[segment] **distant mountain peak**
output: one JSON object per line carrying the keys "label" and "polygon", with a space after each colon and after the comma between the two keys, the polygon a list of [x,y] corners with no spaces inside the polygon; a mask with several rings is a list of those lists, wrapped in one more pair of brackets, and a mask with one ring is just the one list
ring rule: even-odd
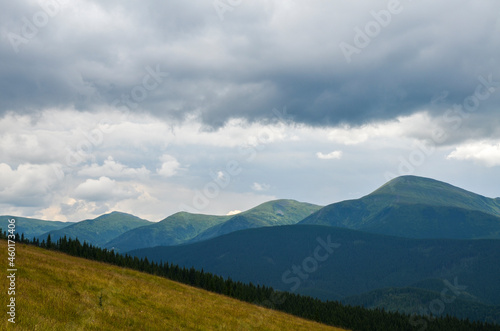
{"label": "distant mountain peak", "polygon": [[359,199],[348,200],[328,205],[299,223],[306,224],[327,225],[409,237],[433,237],[439,235],[443,238],[467,239],[472,238],[500,238],[500,199],[488,198],[441,181],[423,177],[413,176],[402,176],[393,179],[371,193]]}
{"label": "distant mountain peak", "polygon": [[107,214],[125,214],[130,215],[128,213],[117,211],[112,211],[109,213]]}
{"label": "distant mountain peak", "polygon": [[376,190],[372,194],[380,192],[384,192],[384,193],[388,190],[393,191],[398,188],[416,186],[422,186],[429,185],[428,188],[431,189],[441,188],[454,189],[465,191],[465,190],[444,182],[430,178],[411,175],[403,175],[395,178],[389,181]]}
{"label": "distant mountain peak", "polygon": [[111,212],[109,213],[103,214],[91,219],[87,219],[83,221],[90,222],[107,222],[116,220],[117,217],[123,217],[132,216],[130,215],[118,212]]}
{"label": "distant mountain peak", "polygon": [[[480,195],[455,186],[445,182],[429,178],[411,175],[407,175],[394,178],[367,196],[388,195],[396,196],[402,198],[406,198],[408,203],[416,202],[423,199],[424,201],[419,202],[434,204],[442,204],[439,202],[444,198],[451,200],[455,199],[459,200],[478,199],[485,199],[485,197]],[[433,200],[437,198],[437,202]]]}
{"label": "distant mountain peak", "polygon": [[98,217],[97,218],[105,216],[116,215],[130,216],[134,216],[135,217],[134,215],[128,213],[117,211],[111,211],[111,212],[103,214]]}

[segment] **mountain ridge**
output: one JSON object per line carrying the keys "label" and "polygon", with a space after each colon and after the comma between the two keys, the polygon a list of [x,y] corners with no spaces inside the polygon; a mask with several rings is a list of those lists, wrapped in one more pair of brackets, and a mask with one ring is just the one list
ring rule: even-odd
{"label": "mountain ridge", "polygon": [[[111,249],[124,252],[128,250],[155,245],[175,245],[205,240],[236,231],[255,227],[297,224],[312,224],[332,226],[412,238],[438,238],[465,239],[500,238],[500,198],[489,198],[434,179],[415,176],[402,176],[393,179],[361,198],[341,201],[323,207],[312,204],[289,199],[270,200],[236,215],[226,216],[195,214],[180,212],[171,215],[159,222],[144,223],[139,227],[132,226],[125,232],[119,231],[100,239],[98,227],[108,215],[120,217],[139,217],[116,211],[91,219],[72,223],[65,223],[15,217],[18,221],[18,233],[25,232],[25,236],[46,239],[49,232],[54,231],[53,238],[57,238],[62,228],[70,227],[68,232],[80,227],[74,225],[82,222],[93,223],[96,228],[93,234],[73,232],[71,235]],[[2,216],[0,226],[7,227],[7,216]]]}
{"label": "mountain ridge", "polygon": [[220,216],[179,212],[169,216],[162,221],[126,232],[106,243],[105,248],[114,249],[120,252],[125,252],[135,249],[166,245],[171,246],[204,240],[243,229],[277,225],[296,224],[307,215],[320,208],[320,206],[288,199],[282,199],[268,201],[236,215],[230,215]]}
{"label": "mountain ridge", "polygon": [[257,206],[234,216],[229,220],[223,223],[208,229],[198,235],[188,242],[195,242],[205,240],[236,231],[245,229],[269,226],[289,225],[296,224],[306,217],[313,213],[314,211],[319,210],[321,206],[289,199],[280,199],[278,200],[272,200],[261,204]]}
{"label": "mountain ridge", "polygon": [[220,216],[196,214],[185,212],[179,212],[165,218],[159,222],[147,225],[125,232],[105,243],[105,248],[114,249],[120,252],[124,252],[133,249],[163,245],[177,245],[185,242],[209,227],[230,219],[230,216]]}
{"label": "mountain ridge", "polygon": [[497,205],[496,199],[490,198],[484,196],[464,189],[445,182],[429,178],[410,175],[395,178],[386,183],[365,197],[379,197],[390,194],[395,194],[399,202],[404,201],[410,203],[416,200],[420,203],[430,204],[431,205],[436,204],[478,210],[498,216],[500,216],[500,203]]}
{"label": "mountain ridge", "polygon": [[[434,179],[414,176],[403,176],[394,179],[383,185],[371,193],[358,199],[346,200],[328,205],[303,220],[298,224],[312,224],[332,226],[412,238],[448,238],[452,239],[495,238],[500,238],[500,201],[482,196]],[[435,235],[431,233],[441,228]],[[477,236],[471,235],[478,232]]]}
{"label": "mountain ridge", "polygon": [[38,237],[40,241],[42,240],[46,240],[49,234],[51,235],[51,240],[55,241],[60,238],[66,236],[74,239],[78,238],[81,242],[85,241],[94,245],[102,246],[111,239],[127,231],[147,224],[151,222],[133,215],[115,211],[110,213],[105,214],[93,219],[89,219],[74,223],[68,226],[58,230],[54,230],[43,234]]}
{"label": "mountain ridge", "polygon": [[9,222],[7,221],[10,219],[15,219],[16,231],[17,233],[22,234],[27,238],[32,239],[33,237],[37,237],[49,231],[61,229],[65,227],[74,224],[70,222],[50,221],[33,218],[22,217],[9,215],[0,215],[0,228],[2,228],[2,231],[6,231],[8,227]]}

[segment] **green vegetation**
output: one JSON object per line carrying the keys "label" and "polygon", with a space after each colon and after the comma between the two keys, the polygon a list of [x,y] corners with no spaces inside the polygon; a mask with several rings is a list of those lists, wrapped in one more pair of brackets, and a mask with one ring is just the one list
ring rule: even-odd
{"label": "green vegetation", "polygon": [[183,243],[193,238],[200,233],[210,227],[215,226],[229,220],[232,216],[217,216],[197,214],[193,214],[185,212],[180,212],[166,218],[160,222],[141,227],[125,233],[109,241],[105,246],[106,248],[113,249],[119,252],[125,252],[134,249],[146,247],[151,247],[163,245],[175,245]]}
{"label": "green vegetation", "polygon": [[46,221],[38,219],[20,217],[14,216],[4,215],[0,217],[0,228],[7,229],[8,225],[8,220],[14,218],[16,221],[16,228],[19,233],[23,233],[27,238],[31,238],[39,236],[47,232],[64,228],[75,223],[64,222],[50,221]]}
{"label": "green vegetation", "polygon": [[369,232],[405,237],[418,238],[438,238],[461,239],[500,239],[500,217],[478,211],[454,207],[425,205],[417,204],[394,204],[384,209],[375,215],[370,221],[366,223],[362,229]]}
{"label": "green vegetation", "polygon": [[159,246],[170,246],[204,240],[243,229],[291,224],[295,224],[322,207],[316,205],[289,200],[277,200],[267,202],[242,213],[232,216],[217,216],[180,212],[170,216],[159,222],[129,231],[108,242],[104,247],[121,252],[125,252],[136,249]]}
{"label": "green vegetation", "polygon": [[[437,309],[442,302],[444,313],[461,319],[478,320],[483,320],[492,323],[496,323],[500,325],[500,306],[487,305],[474,301],[473,297],[468,297],[464,294],[455,299],[451,291],[446,299],[447,303],[442,300],[441,292],[449,287],[442,281],[436,280],[440,287],[435,291],[433,291],[410,287],[402,288],[386,288],[368,292],[361,295],[349,297],[342,300],[342,303],[354,306],[360,306],[371,309],[383,309],[387,311],[398,312],[409,314],[420,314],[424,313],[429,314],[432,308]],[[438,301],[434,308],[431,303]],[[467,300],[462,299],[467,298]]]}
{"label": "green vegetation", "polygon": [[[89,273],[85,263],[68,258],[59,263],[48,254],[40,259],[33,256],[23,261],[32,286],[22,286],[30,290],[26,298],[26,322],[18,316],[18,320],[32,327],[59,329],[77,328],[84,326],[88,329],[164,329],[173,327],[195,329],[234,329],[233,322],[236,317],[238,329],[320,329],[321,325],[301,324],[288,316],[281,320],[275,315],[260,311],[259,319],[246,322],[237,304],[224,312],[224,304],[212,301],[207,304],[208,297],[191,298],[187,292],[173,293],[164,286],[157,286],[161,279],[157,277],[153,279],[121,269],[117,270],[103,264],[96,264]],[[51,250],[60,250],[71,254],[130,268],[165,277],[253,303],[332,325],[339,325],[357,330],[420,330],[423,322],[427,330],[500,330],[498,326],[475,322],[461,321],[455,318],[431,318],[426,323],[423,316],[392,313],[355,307],[343,306],[336,302],[322,302],[316,299],[275,291],[270,288],[244,284],[210,274],[163,263],[152,263],[145,259],[121,255],[64,237],[56,243],[42,242],[41,246]],[[18,247],[30,249],[18,241]],[[102,296],[103,286],[109,295]],[[94,293],[101,291],[97,302]],[[34,266],[27,262],[36,260]],[[125,275],[125,280],[119,275]],[[79,305],[75,301],[84,303]]]}
{"label": "green vegetation", "polygon": [[[447,302],[445,314],[480,321],[500,321],[500,239],[500,198],[490,199],[435,180],[411,176],[403,176],[393,180],[361,199],[344,201],[324,207],[288,200],[270,201],[237,215],[223,216],[177,213],[155,224],[131,215],[116,212],[77,223],[64,223],[14,217],[18,233],[24,232],[22,242],[37,236],[36,244],[80,256],[152,273],[242,300],[268,306],[299,316],[333,325],[357,329],[370,329],[366,325],[377,325],[372,330],[413,329],[408,324],[409,316],[382,313],[379,309],[407,314],[419,312],[442,295],[444,281],[457,281],[466,287],[453,302]],[[335,243],[335,249],[320,260],[315,255],[321,241]],[[100,289],[96,296],[97,306],[104,310],[108,301],[105,289]],[[376,310],[344,307],[335,302],[319,300],[336,300]],[[453,319],[444,319],[430,329],[458,322]],[[1,216],[0,226],[6,227],[9,216]],[[140,257],[122,256],[116,252],[125,252]],[[94,247],[89,244],[115,249],[111,251]],[[286,292],[299,293],[310,297],[297,296]],[[282,299],[269,301],[274,296]],[[422,317],[431,322],[432,317]]]}
{"label": "green vegetation", "polygon": [[447,183],[428,178],[413,176],[401,176],[390,181],[369,195],[374,200],[379,200],[386,199],[387,202],[410,203],[416,203],[439,206],[448,206],[480,211],[489,214],[500,216],[500,202],[496,199],[488,198],[451,185]]}
{"label": "green vegetation", "polygon": [[[18,243],[16,264],[18,269],[18,276],[16,286],[16,326],[9,323],[6,318],[2,321],[3,329],[36,330],[248,330],[252,329],[269,330],[341,330],[296,317],[174,282],[170,280],[125,268],[110,265]],[[3,248],[0,252],[0,259],[7,262],[7,250]],[[3,304],[8,300],[7,291],[1,291],[0,297]],[[2,247],[6,247],[6,242],[1,240]],[[5,279],[2,284],[6,285]]]}
{"label": "green vegetation", "polygon": [[66,236],[73,239],[78,238],[83,241],[102,247],[105,243],[121,234],[130,230],[152,223],[148,221],[129,214],[118,212],[114,212],[97,217],[97,218],[74,223],[62,229],[51,231],[40,236],[39,237],[40,241],[45,240],[50,233],[53,241]]}
{"label": "green vegetation", "polygon": [[224,223],[217,225],[208,229],[196,237],[190,242],[202,241],[240,230],[254,228],[271,226],[288,225],[296,224],[322,207],[312,204],[300,202],[293,200],[276,200],[264,203],[249,210],[236,215]]}
{"label": "green vegetation", "polygon": [[484,197],[464,190],[445,183],[430,179],[412,176],[402,176],[391,181],[372,193],[360,199],[343,201],[326,206],[299,223],[333,226],[411,238],[438,238],[461,239],[500,238],[500,204],[497,200]]}
{"label": "green vegetation", "polygon": [[[482,304],[500,306],[500,284],[497,279],[500,274],[500,240],[467,240],[409,239],[366,233],[347,229],[310,225],[291,225],[293,226],[270,227],[240,231],[205,241],[181,246],[149,248],[129,252],[133,255],[155,261],[169,261],[183,266],[196,268],[244,282],[270,286],[278,290],[290,291],[319,298],[323,300],[338,300],[382,288],[393,287],[405,287],[430,279],[439,279],[453,282],[456,277],[459,284],[468,287],[459,297],[475,296]],[[317,261],[317,268],[310,261],[317,247],[321,247],[318,239],[340,245],[323,261]],[[293,272],[293,265],[301,267],[302,273]],[[283,275],[287,270],[292,271],[287,275]],[[313,271],[305,272],[306,268]],[[322,249],[319,254],[325,254]]]}

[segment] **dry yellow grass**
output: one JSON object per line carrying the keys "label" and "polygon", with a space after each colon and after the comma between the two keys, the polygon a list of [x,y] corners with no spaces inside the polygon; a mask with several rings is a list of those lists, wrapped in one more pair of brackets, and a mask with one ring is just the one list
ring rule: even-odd
{"label": "dry yellow grass", "polygon": [[[239,301],[223,296],[143,273],[25,245],[17,244],[16,255],[17,278],[16,283],[16,329],[29,330],[309,330],[341,330]],[[8,285],[5,275],[2,282],[1,298],[4,309],[4,329],[11,329],[12,325],[7,321]],[[6,241],[1,240],[0,261],[4,261],[4,271],[8,268]],[[98,303],[102,291],[102,306]]]}

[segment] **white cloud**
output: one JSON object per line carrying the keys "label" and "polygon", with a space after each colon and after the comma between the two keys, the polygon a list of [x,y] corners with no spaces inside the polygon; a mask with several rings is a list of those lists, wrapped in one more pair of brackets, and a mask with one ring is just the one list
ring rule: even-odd
{"label": "white cloud", "polygon": [[140,168],[130,168],[116,161],[110,156],[104,161],[103,165],[99,166],[98,164],[94,163],[89,166],[86,166],[78,172],[78,175],[98,178],[104,176],[111,178],[132,178],[143,179],[149,176],[150,171],[143,166]]}
{"label": "white cloud", "polygon": [[500,164],[500,142],[497,143],[493,142],[482,141],[466,144],[456,147],[454,151],[450,153],[447,157],[448,159],[467,160],[473,160],[483,164],[488,167],[499,166]]}
{"label": "white cloud", "polygon": [[[41,215],[45,217],[74,220],[110,209],[120,209],[155,220],[176,212],[180,203],[191,204],[194,195],[212,181],[224,187],[202,212],[225,214],[228,210],[252,207],[270,197],[261,194],[271,186],[275,195],[329,203],[383,183],[385,172],[397,173],[400,158],[409,159],[419,151],[415,144],[432,137],[433,128],[447,128],[448,140],[411,172],[447,175],[445,158],[471,160],[487,165],[498,165],[497,143],[470,146],[460,143],[500,137],[497,112],[500,94],[497,83],[500,78],[497,54],[499,47],[498,1],[468,2],[458,6],[451,0],[436,4],[415,2],[403,4],[404,10],[360,53],[353,54],[349,66],[338,43],[354,43],[356,25],[362,29],[373,18],[369,11],[379,12],[388,4],[369,1],[346,2],[252,1],[226,12],[222,23],[211,2],[165,1],[164,2],[80,1],[67,2],[55,17],[15,53],[7,39],[1,40],[0,134],[0,203],[3,210],[22,211],[26,216]],[[29,19],[41,8],[37,1],[4,1],[0,13],[1,30],[19,33],[24,15]],[[480,76],[493,78],[488,101],[481,97],[480,108],[474,113],[466,111],[465,98],[473,94]],[[147,66],[169,74],[142,98],[129,98],[147,80]],[[496,194],[499,183],[490,179],[496,168],[481,168],[485,186]],[[455,178],[463,180],[468,163],[456,161]],[[441,117],[453,104],[468,117]],[[457,31],[469,17],[482,17],[480,21],[457,35]],[[238,161],[238,175],[224,176],[229,160]],[[342,159],[341,149],[350,156],[347,161],[335,162],[336,172],[331,171],[332,163],[318,159]],[[286,107],[290,113],[274,114],[272,109]],[[127,96],[134,105],[125,105]],[[28,203],[37,207],[20,207]],[[123,102],[112,105],[117,98]]]}
{"label": "white cloud", "polygon": [[229,216],[236,215],[242,212],[241,210],[232,210],[230,211],[225,215]]}
{"label": "white cloud", "polygon": [[63,215],[62,215],[60,207],[52,206],[46,208],[39,211],[35,216],[36,218],[45,220],[60,221],[64,222],[68,221],[67,217]]}
{"label": "white cloud", "polygon": [[175,157],[174,157],[170,155],[166,154],[161,157],[162,165],[160,169],[157,169],[157,173],[162,176],[166,177],[170,177],[175,175],[180,167],[180,164]]}
{"label": "white cloud", "polygon": [[254,182],[251,188],[255,191],[266,191],[270,189],[270,185],[268,184]]}
{"label": "white cloud", "polygon": [[[385,171],[397,172],[400,155],[406,157],[414,147],[414,142],[427,135],[433,125],[441,125],[424,113],[359,127],[317,128],[308,125],[251,123],[238,119],[232,120],[217,130],[209,130],[196,118],[172,124],[149,116],[108,111],[80,112],[71,109],[61,110],[42,110],[35,116],[10,113],[0,118],[0,154],[3,162],[0,166],[0,202],[4,211],[15,215],[73,221],[95,217],[102,213],[118,210],[156,221],[183,209],[193,212],[224,215],[230,210],[245,210],[270,199],[288,197],[313,203],[326,204],[346,198],[358,197],[359,192],[366,193],[382,183]],[[207,182],[214,182],[221,186],[220,194],[200,210],[194,209],[197,192],[203,192]],[[437,152],[425,160],[425,164],[415,169],[415,175],[423,168],[442,169],[443,156],[449,155],[450,149],[436,148]],[[338,162],[338,172],[343,178],[331,174],[331,162],[318,162],[316,158],[337,159],[344,157],[340,151],[348,152],[350,163]],[[91,143],[90,150],[81,152],[82,162],[71,165],[66,163],[68,153],[78,152],[79,145],[86,141]],[[228,161],[236,161],[241,172],[226,178]],[[318,189],[318,179],[326,176],[336,184]],[[481,156],[483,164],[495,164],[495,153],[489,152],[488,157]],[[496,143],[488,143],[470,155],[495,149]],[[466,158],[462,145],[449,158]],[[292,189],[289,184],[291,177],[296,184]],[[265,195],[272,187],[274,196]],[[240,146],[250,149],[242,153]],[[168,186],[160,177],[168,178]],[[338,133],[332,140],[332,132]],[[17,139],[23,143],[16,146]],[[367,164],[366,159],[374,160]]]}
{"label": "white cloud", "polygon": [[121,184],[107,177],[103,176],[97,180],[93,179],[89,179],[77,186],[74,192],[74,196],[79,199],[91,201],[119,200],[137,196],[137,193],[134,188],[126,184]]}
{"label": "white cloud", "polygon": [[343,152],[341,151],[332,151],[331,153],[325,154],[321,152],[316,153],[316,156],[320,159],[326,160],[335,159],[341,159],[342,157]]}
{"label": "white cloud", "polygon": [[54,190],[63,176],[60,165],[54,164],[45,165],[27,164],[21,164],[15,169],[11,168],[8,164],[0,163],[0,202],[24,206],[34,206],[41,205],[50,200]]}
{"label": "white cloud", "polygon": [[330,130],[328,136],[329,140],[346,145],[355,145],[367,142],[377,138],[394,138],[411,137],[423,139],[431,137],[434,129],[437,128],[438,123],[426,112],[418,112],[409,116],[400,116],[393,120],[376,122],[357,127],[353,127],[346,125],[334,128]]}

